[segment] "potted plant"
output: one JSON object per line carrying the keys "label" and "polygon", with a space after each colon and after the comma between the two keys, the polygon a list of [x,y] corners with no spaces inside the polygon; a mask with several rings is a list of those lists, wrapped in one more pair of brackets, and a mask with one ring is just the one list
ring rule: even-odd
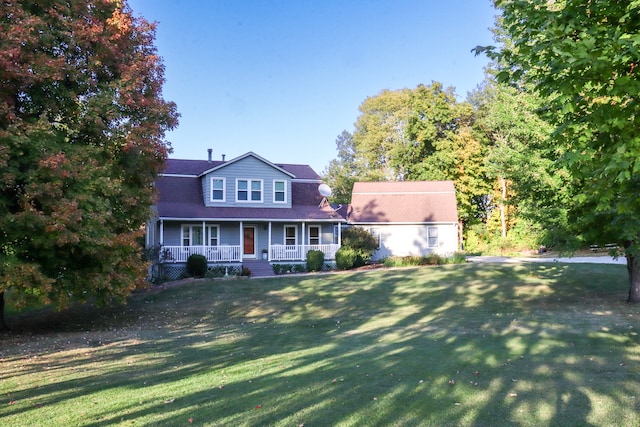
{"label": "potted plant", "polygon": [[268,250],[266,249],[262,249],[262,256],[263,260],[267,260],[268,258]]}

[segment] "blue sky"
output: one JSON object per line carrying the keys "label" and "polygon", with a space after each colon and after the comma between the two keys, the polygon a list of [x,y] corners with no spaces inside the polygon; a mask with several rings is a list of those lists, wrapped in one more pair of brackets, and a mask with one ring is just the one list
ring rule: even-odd
{"label": "blue sky", "polygon": [[358,107],[367,98],[387,89],[411,88],[434,81],[453,87],[461,100],[483,80],[487,58],[474,56],[471,50],[474,46],[492,43],[491,31],[495,13],[490,0],[127,0],[135,14],[158,23],[156,45],[166,67],[164,98],[176,102],[181,115],[179,127],[166,135],[174,148],[173,158],[206,159],[208,148],[212,148],[215,160],[225,154],[227,160],[252,151],[275,163],[308,163],[320,174],[337,155],[335,141],[343,129],[352,132],[359,113]]}

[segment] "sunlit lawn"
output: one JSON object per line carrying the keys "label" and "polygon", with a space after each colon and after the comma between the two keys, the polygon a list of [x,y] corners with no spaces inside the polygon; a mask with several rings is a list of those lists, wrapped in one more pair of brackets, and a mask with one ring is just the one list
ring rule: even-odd
{"label": "sunlit lawn", "polygon": [[245,280],[200,281],[134,296],[127,307],[102,310],[79,310],[50,317],[11,319],[16,328],[37,327],[35,332],[16,331],[0,336],[0,426],[205,425],[234,426],[410,426],[414,425],[453,426],[638,426],[640,403],[639,307],[625,304],[627,279],[624,266],[556,264],[458,265]]}

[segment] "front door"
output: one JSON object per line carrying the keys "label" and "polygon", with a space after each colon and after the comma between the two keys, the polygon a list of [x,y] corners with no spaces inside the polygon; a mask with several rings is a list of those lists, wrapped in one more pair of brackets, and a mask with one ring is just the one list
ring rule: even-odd
{"label": "front door", "polygon": [[243,255],[246,257],[255,257],[255,227],[243,227],[244,244],[244,248]]}

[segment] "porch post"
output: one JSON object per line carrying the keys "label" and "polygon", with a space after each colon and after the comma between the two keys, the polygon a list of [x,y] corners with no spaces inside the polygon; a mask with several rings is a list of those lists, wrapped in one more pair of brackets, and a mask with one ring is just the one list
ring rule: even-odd
{"label": "porch post", "polygon": [[160,220],[160,231],[159,242],[160,246],[163,246],[164,244],[164,224],[163,220]]}
{"label": "porch post", "polygon": [[341,244],[341,223],[337,223],[338,229],[338,245],[340,248]]}
{"label": "porch post", "polygon": [[240,257],[239,261],[242,261],[244,250],[244,244],[243,227],[243,223],[244,222],[240,221],[239,226],[240,247],[240,252],[239,257]]}
{"label": "porch post", "polygon": [[306,248],[305,229],[305,223],[303,220],[302,225],[302,235],[301,242],[302,244],[301,259],[304,259],[306,256]]}
{"label": "porch post", "polygon": [[268,223],[268,249],[267,247],[268,253],[268,261],[271,261],[271,250],[270,252],[272,237],[272,223],[270,220]]}
{"label": "porch post", "polygon": [[203,219],[202,224],[202,255],[206,257],[208,262],[208,257],[206,254],[206,231],[205,222]]}

